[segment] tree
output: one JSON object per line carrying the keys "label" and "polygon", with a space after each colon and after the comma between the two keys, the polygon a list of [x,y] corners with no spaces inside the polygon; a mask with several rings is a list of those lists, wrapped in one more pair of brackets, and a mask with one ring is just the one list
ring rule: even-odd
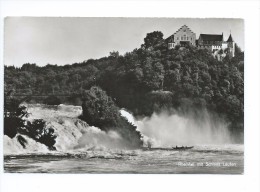
{"label": "tree", "polygon": [[84,120],[89,124],[99,127],[101,130],[108,131],[112,130],[118,133],[128,142],[131,147],[139,147],[142,145],[141,136],[140,132],[137,131],[135,126],[131,124],[123,117],[119,113],[119,108],[115,104],[111,98],[111,97],[107,96],[106,92],[99,87],[93,86],[90,90],[86,90],[83,95],[83,101],[82,105],[83,113],[81,117]]}
{"label": "tree", "polygon": [[44,104],[51,105],[60,105],[61,104],[61,100],[57,97],[53,95],[52,96],[48,96],[44,101]]}
{"label": "tree", "polygon": [[149,89],[152,90],[156,90],[161,89],[163,88],[164,76],[165,75],[164,66],[163,67],[162,63],[158,62],[153,63],[152,60],[152,58],[147,58],[144,64],[143,69],[144,78],[144,82]]}
{"label": "tree", "polygon": [[41,143],[47,146],[49,150],[56,150],[55,146],[57,135],[54,134],[55,130],[51,127],[47,127],[46,123],[44,120],[40,119],[36,119],[32,122],[28,121],[26,126],[25,129],[21,130],[20,133],[27,135],[32,138],[36,141]]}
{"label": "tree", "polygon": [[[220,105],[226,106],[233,103],[235,107],[239,101],[240,107],[236,107],[242,115],[243,113],[244,91],[244,52],[240,52],[237,46],[234,58],[224,57],[221,61],[212,56],[212,52],[205,49],[199,49],[193,46],[181,47],[176,46],[175,49],[168,50],[163,35],[160,31],[149,32],[144,39],[144,44],[121,57],[118,52],[114,51],[107,57],[103,57],[99,59],[91,59],[82,62],[63,66],[49,65],[42,67],[38,67],[32,64],[25,64],[22,68],[18,68],[11,66],[5,66],[5,87],[12,89],[14,94],[21,93],[56,94],[58,91],[66,94],[79,96],[85,90],[90,91],[87,95],[85,105],[89,107],[89,117],[88,121],[93,124],[93,122],[100,123],[104,121],[104,125],[118,125],[117,112],[118,108],[111,111],[109,107],[113,108],[117,106],[126,108],[132,111],[136,115],[144,115],[151,114],[152,111],[146,110],[146,101],[149,102],[151,92],[171,92],[173,99],[164,100],[164,105],[173,106],[178,109],[189,105],[194,106],[195,105],[204,106],[213,111],[228,117],[228,121],[232,119],[231,126],[236,126],[234,118],[239,124],[243,124],[243,118],[226,110],[222,110]],[[220,58],[226,55],[222,49],[215,55]],[[99,107],[104,114],[97,112],[94,107]],[[91,89],[98,86],[101,91],[95,91]],[[154,103],[160,108],[161,102]],[[152,98],[160,100],[158,95]],[[229,96],[236,96],[232,100]],[[181,99],[187,98],[186,102]],[[111,99],[113,104],[109,104]],[[111,114],[115,112],[115,116]]]}
{"label": "tree", "polygon": [[116,122],[116,119],[118,115],[118,109],[115,105],[111,98],[107,96],[106,92],[101,89],[98,87],[93,86],[90,90],[86,90],[83,94],[83,102],[82,106],[83,112],[82,119],[83,119],[91,125],[97,126],[106,129],[115,126]]}
{"label": "tree", "polygon": [[119,52],[117,51],[113,51],[109,53],[109,56],[114,58],[118,58],[119,56]]}
{"label": "tree", "polygon": [[163,33],[159,31],[155,31],[151,33],[148,33],[144,39],[144,43],[143,46],[145,49],[153,49],[158,46],[162,44],[164,41],[163,37]]}
{"label": "tree", "polygon": [[235,43],[235,54],[240,54],[242,52],[240,47]]}
{"label": "tree", "polygon": [[[18,132],[26,127],[26,120],[23,119],[23,118],[28,116],[27,109],[26,111],[26,107],[22,106],[17,106],[16,109],[12,109],[12,110],[5,109],[6,111],[4,117],[4,134],[11,138],[15,137]],[[7,107],[6,105],[5,107]]]}

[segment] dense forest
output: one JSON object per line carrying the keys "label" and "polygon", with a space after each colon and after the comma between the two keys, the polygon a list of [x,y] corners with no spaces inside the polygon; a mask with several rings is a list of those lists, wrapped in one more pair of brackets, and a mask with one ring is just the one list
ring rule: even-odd
{"label": "dense forest", "polygon": [[[104,91],[113,104],[120,108],[125,108],[133,113],[137,116],[149,116],[154,112],[159,112],[162,110],[177,110],[180,112],[197,109],[205,109],[217,114],[226,119],[230,124],[230,129],[242,131],[244,122],[244,54],[236,45],[236,54],[233,58],[221,55],[221,59],[217,59],[210,51],[192,46],[181,47],[177,46],[173,49],[169,50],[161,32],[156,31],[147,34],[142,45],[131,52],[121,55],[116,51],[110,52],[110,56],[97,59],[90,59],[82,62],[69,65],[60,66],[51,64],[41,67],[36,64],[25,63],[21,68],[10,66],[5,66],[4,72],[5,94],[12,92],[12,96],[19,95],[48,95],[53,98],[57,97],[54,103],[68,103],[78,105],[82,105],[82,99],[88,90],[95,90],[93,87]],[[47,102],[46,99],[40,102]],[[63,95],[68,97],[64,98]]]}

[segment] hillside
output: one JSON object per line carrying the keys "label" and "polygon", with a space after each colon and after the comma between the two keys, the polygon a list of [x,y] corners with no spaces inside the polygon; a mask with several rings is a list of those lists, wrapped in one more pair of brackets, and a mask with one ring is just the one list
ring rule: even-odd
{"label": "hillside", "polygon": [[[234,58],[225,57],[220,61],[213,57],[211,52],[191,46],[182,47],[178,47],[168,50],[163,38],[163,33],[158,32],[148,33],[142,45],[131,52],[122,55],[114,51],[110,53],[110,56],[94,60],[90,59],[81,63],[75,63],[70,65],[60,66],[49,64],[41,68],[35,64],[25,64],[20,68],[9,66],[5,66],[5,93],[12,91],[12,95],[52,95],[71,95],[71,97],[65,98],[60,98],[62,103],[68,103],[77,105],[82,104],[80,100],[85,90],[89,90],[92,86],[97,86],[106,91],[106,94],[111,97],[114,103],[121,108],[123,107],[131,111],[137,116],[150,116],[155,112],[176,110],[181,113],[205,109],[217,114],[230,122],[230,130],[243,131],[244,103],[244,53],[238,51]],[[42,98],[36,102],[45,102]]]}

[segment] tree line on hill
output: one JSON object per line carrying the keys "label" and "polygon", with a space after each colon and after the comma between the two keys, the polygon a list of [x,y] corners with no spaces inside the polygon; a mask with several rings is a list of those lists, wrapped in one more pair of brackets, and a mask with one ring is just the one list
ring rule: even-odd
{"label": "tree line on hill", "polygon": [[[197,109],[205,109],[218,114],[230,122],[230,129],[237,131],[243,130],[244,120],[244,53],[236,46],[236,55],[232,58],[227,56],[220,61],[215,58],[210,51],[187,45],[184,47],[177,46],[173,49],[168,49],[161,31],[156,31],[147,34],[142,45],[131,52],[128,52],[122,55],[115,51],[111,52],[109,56],[98,59],[91,59],[78,63],[62,66],[48,64],[47,66],[40,67],[35,64],[26,63],[20,68],[12,66],[5,66],[4,74],[5,92],[12,89],[14,94],[39,94],[47,95],[68,94],[75,98],[82,97],[84,101],[83,105],[89,106],[91,102],[95,102],[99,101],[97,94],[104,94],[104,98],[108,97],[111,102],[105,102],[105,105],[114,105],[120,108],[125,108],[137,115],[142,116],[149,116],[155,112],[174,109],[184,113],[187,111]],[[85,111],[88,115],[87,120],[97,122],[90,114],[95,114],[90,111]],[[115,114],[111,116],[114,110],[109,111],[105,106],[107,115],[103,115],[112,119]],[[86,90],[90,92],[86,96]],[[84,99],[88,98],[89,103]],[[79,103],[74,100],[75,104]]]}

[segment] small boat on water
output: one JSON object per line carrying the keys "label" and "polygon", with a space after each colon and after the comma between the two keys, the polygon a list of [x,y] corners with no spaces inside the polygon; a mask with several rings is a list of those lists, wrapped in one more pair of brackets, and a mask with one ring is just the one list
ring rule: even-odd
{"label": "small boat on water", "polygon": [[172,149],[177,150],[184,150],[191,149],[195,146],[180,146],[182,147],[175,146],[177,147],[172,147]]}
{"label": "small boat on water", "polygon": [[178,147],[178,146],[170,148],[153,148],[150,146],[146,147],[144,147],[141,149],[146,150],[152,150],[150,151],[157,150],[171,151],[174,150],[186,150],[191,149],[195,146],[184,146]]}

